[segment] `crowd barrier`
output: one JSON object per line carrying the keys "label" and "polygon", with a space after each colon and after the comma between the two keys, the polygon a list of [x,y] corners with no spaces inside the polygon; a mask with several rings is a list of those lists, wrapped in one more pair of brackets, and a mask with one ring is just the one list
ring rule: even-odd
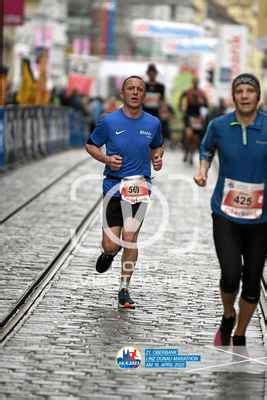
{"label": "crowd barrier", "polygon": [[70,147],[83,147],[88,132],[85,119],[81,113],[65,107],[57,107],[53,106],[41,107],[23,107],[15,105],[12,105],[0,108],[0,169],[10,165],[51,154],[57,151],[66,149]]}

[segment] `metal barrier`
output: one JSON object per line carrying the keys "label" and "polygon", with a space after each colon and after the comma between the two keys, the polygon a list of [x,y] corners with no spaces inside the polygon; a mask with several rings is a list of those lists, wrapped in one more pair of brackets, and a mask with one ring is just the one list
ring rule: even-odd
{"label": "metal barrier", "polygon": [[83,116],[82,114],[76,111],[71,111],[69,114],[69,118],[70,138],[70,146],[73,147],[83,147],[87,139],[89,127],[87,126],[88,122]]}
{"label": "metal barrier", "polygon": [[267,265],[267,261],[265,264],[265,271],[262,278],[261,285],[261,289],[260,304],[264,319],[266,324],[267,324],[267,270],[266,272]]}
{"label": "metal barrier", "polygon": [[23,107],[15,105],[0,108],[0,168],[19,162],[25,161],[41,157],[69,147],[83,147],[87,133],[86,124],[83,114],[65,107],[56,107],[52,106],[44,107]]}

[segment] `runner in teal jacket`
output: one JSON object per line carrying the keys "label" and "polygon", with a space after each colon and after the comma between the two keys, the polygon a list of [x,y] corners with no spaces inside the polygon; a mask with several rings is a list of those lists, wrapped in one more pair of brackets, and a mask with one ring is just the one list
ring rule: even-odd
{"label": "runner in teal jacket", "polygon": [[[205,186],[207,182],[208,170],[217,149],[219,160],[219,170],[217,183],[211,201],[214,243],[221,269],[220,287],[223,306],[223,314],[220,326],[216,333],[214,341],[214,345],[246,345],[246,330],[260,298],[260,283],[265,262],[265,256],[267,248],[267,115],[257,111],[257,107],[260,99],[260,87],[258,79],[253,74],[241,74],[234,79],[232,86],[232,94],[235,107],[235,112],[216,118],[209,124],[207,132],[202,142],[200,150],[200,166],[194,178],[196,183],[201,186]],[[242,279],[242,289],[239,304],[239,312],[237,317],[234,305]],[[231,343],[231,334],[234,329],[234,334]]]}
{"label": "runner in teal jacket", "polygon": [[200,160],[206,160],[211,163],[216,148],[218,150],[219,164],[219,171],[218,180],[211,201],[211,207],[213,212],[235,222],[242,223],[258,223],[267,222],[267,115],[258,111],[255,120],[247,126],[243,125],[238,119],[236,113],[232,112],[224,116],[219,117],[215,119],[209,124],[207,132],[200,146]]}

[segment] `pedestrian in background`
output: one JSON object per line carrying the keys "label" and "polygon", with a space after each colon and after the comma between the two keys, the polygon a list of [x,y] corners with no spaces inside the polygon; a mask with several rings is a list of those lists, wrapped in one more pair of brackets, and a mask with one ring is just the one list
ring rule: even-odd
{"label": "pedestrian in background", "polygon": [[154,64],[149,64],[146,72],[148,77],[148,81],[145,84],[146,95],[144,101],[144,111],[145,111],[159,118],[159,112],[161,103],[165,100],[165,87],[163,83],[157,82],[158,70]]}
{"label": "pedestrian in background", "polygon": [[199,88],[199,81],[198,77],[193,77],[192,82],[192,87],[182,93],[180,97],[178,106],[178,110],[183,113],[183,121],[184,125],[183,140],[182,139],[184,153],[183,160],[184,162],[188,161],[192,166],[193,162],[193,157],[195,152],[199,147],[200,142],[202,135],[204,124],[205,119],[207,115],[209,106],[207,97],[204,91]]}

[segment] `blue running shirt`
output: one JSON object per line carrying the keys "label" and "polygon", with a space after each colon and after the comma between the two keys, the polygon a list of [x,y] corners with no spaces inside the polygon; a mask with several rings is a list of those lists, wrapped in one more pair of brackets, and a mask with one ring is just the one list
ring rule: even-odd
{"label": "blue running shirt", "polygon": [[[160,120],[156,117],[144,112],[137,119],[126,116],[121,107],[119,110],[108,114],[97,122],[97,126],[89,137],[87,143],[100,147],[106,145],[106,153],[108,156],[115,155],[121,156],[123,160],[121,169],[117,171],[112,171],[110,167],[106,165],[104,172],[105,178],[103,182],[103,192],[104,194],[117,184],[119,179],[130,176],[139,175],[145,176],[150,182],[151,174],[151,160],[150,153],[151,149],[160,147],[163,143]],[[114,197],[120,196],[119,192],[115,192]]]}
{"label": "blue running shirt", "polygon": [[[218,117],[211,121],[209,125],[200,147],[200,160],[204,160],[211,161],[216,150],[218,151],[219,163],[219,171],[217,183],[214,190],[211,201],[211,207],[213,212],[233,221],[240,223],[260,223],[267,222],[267,115],[261,112],[257,112],[257,116],[254,123],[245,128],[239,123],[234,112]],[[251,217],[247,216],[247,206],[253,208]],[[231,212],[233,204],[238,204],[238,210],[237,215],[234,207],[234,214]],[[247,193],[253,193],[252,197]]]}

